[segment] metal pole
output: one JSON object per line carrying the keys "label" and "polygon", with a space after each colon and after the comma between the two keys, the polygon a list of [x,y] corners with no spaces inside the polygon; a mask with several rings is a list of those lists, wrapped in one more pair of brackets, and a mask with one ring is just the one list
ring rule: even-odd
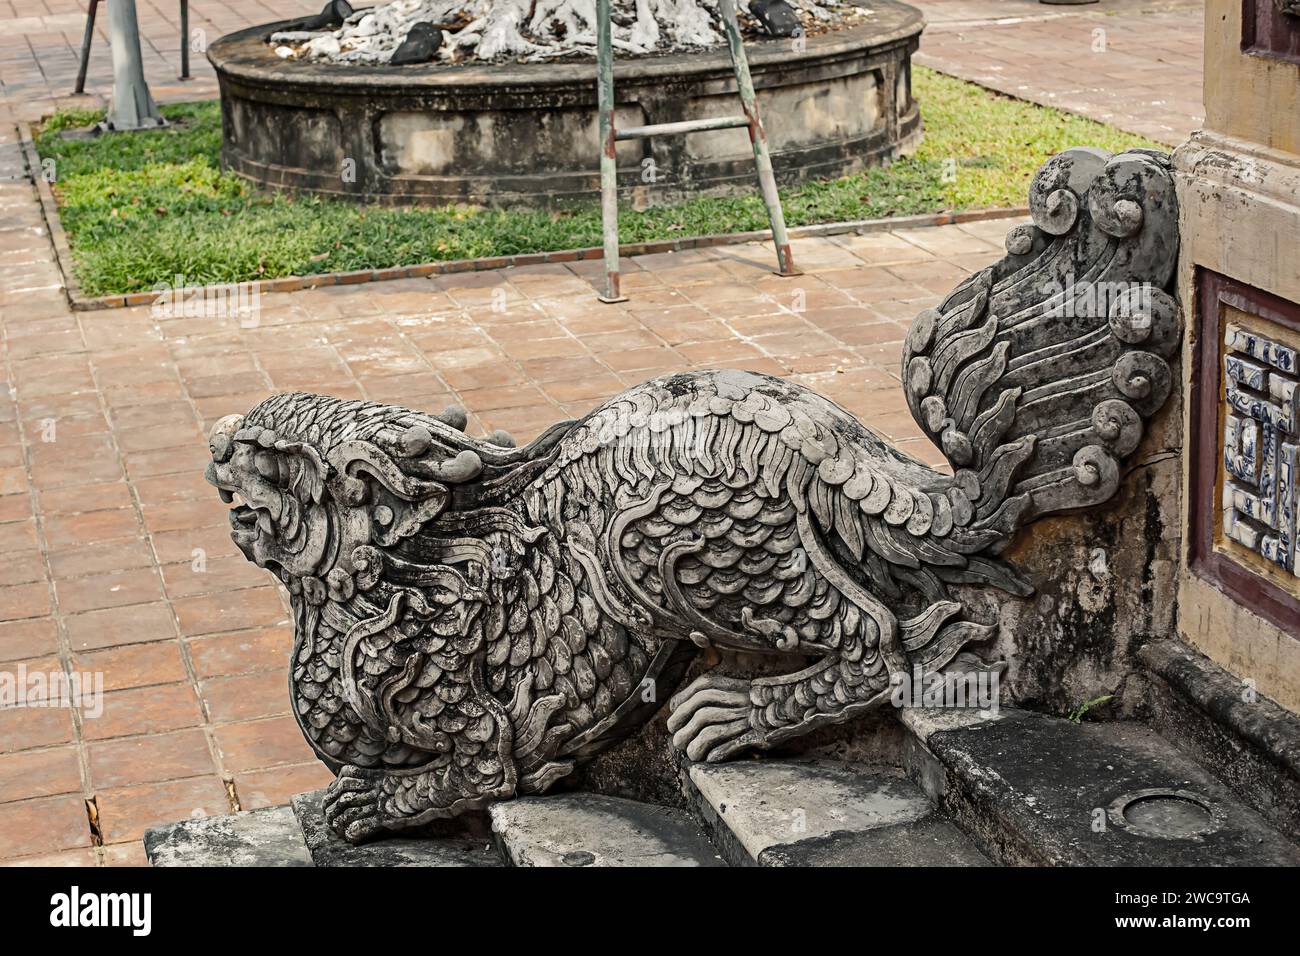
{"label": "metal pole", "polygon": [[93,36],[97,10],[100,0],[90,0],[87,13],[87,17],[83,39],[81,47],[79,68],[74,91],[75,95],[84,93]]}
{"label": "metal pole", "polygon": [[600,141],[601,145],[600,171],[605,289],[599,300],[607,303],[626,301],[620,290],[617,191],[617,168],[612,33],[610,0],[597,0],[597,85]]}
{"label": "metal pole", "polygon": [[190,79],[189,17],[188,8],[188,0],[180,0],[181,66],[180,80]]}
{"label": "metal pole", "polygon": [[760,190],[768,213],[778,260],[779,274],[788,276],[800,274],[794,265],[782,208],[757,103],[734,7],[734,0],[719,0],[719,6],[725,25],[731,57],[744,112],[749,120],[748,130],[755,157]]}
{"label": "metal pole", "polygon": [[108,5],[108,19],[114,78],[114,89],[105,124],[108,131],[128,131],[158,128],[167,125],[158,110],[150,93],[144,74],[135,0],[112,0]]}

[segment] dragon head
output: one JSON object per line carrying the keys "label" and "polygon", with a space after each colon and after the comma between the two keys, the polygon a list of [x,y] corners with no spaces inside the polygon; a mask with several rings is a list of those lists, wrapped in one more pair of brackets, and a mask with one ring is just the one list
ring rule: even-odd
{"label": "dragon head", "polygon": [[275,573],[294,594],[302,593],[310,603],[323,603],[327,596],[340,601],[369,586],[381,571],[381,553],[407,538],[446,510],[454,488],[482,476],[485,466],[476,442],[463,435],[464,413],[455,408],[437,416],[376,404],[299,393],[273,396],[245,415],[226,416],[213,425],[208,436],[211,460],[204,474],[230,508],[231,538],[249,560]]}

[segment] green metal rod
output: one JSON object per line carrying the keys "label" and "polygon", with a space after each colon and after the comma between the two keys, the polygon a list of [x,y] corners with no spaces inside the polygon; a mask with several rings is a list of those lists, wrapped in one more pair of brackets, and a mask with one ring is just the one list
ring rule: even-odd
{"label": "green metal rod", "polygon": [[601,299],[607,302],[623,301],[620,286],[617,193],[617,168],[612,34],[610,0],[597,0],[597,89],[601,150],[600,169],[604,264],[605,268],[605,292]]}
{"label": "green metal rod", "polygon": [[752,81],[736,16],[733,0],[719,0],[719,8],[723,19],[738,87],[744,111],[749,120],[749,134],[754,153],[760,190],[768,213],[776,249],[780,275],[794,275],[799,273],[794,265],[783,213]]}

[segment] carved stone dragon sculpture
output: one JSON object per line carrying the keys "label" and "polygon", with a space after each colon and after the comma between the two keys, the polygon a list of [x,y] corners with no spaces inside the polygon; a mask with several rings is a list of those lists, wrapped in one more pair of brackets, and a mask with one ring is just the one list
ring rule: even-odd
{"label": "carved stone dragon sculpture", "polygon": [[717,761],[850,718],[888,698],[892,673],[943,669],[967,644],[988,639],[995,628],[967,618],[959,595],[969,585],[1030,594],[1028,581],[997,556],[1018,529],[1037,516],[1102,503],[1117,489],[1120,465],[1172,388],[1169,361],[1180,336],[1179,308],[1167,292],[1177,254],[1175,197],[1166,156],[1073,149],[1045,163],[1031,185],[1032,222],[1009,231],[1006,257],[962,283],[938,308],[918,315],[903,356],[903,383],[913,414],[951,462],[952,474],[931,469],[891,447],[834,403],[790,382],[741,371],[696,371],[659,378],[612,398],[580,421],[559,423],[524,448],[467,437],[464,412],[429,413],[307,394],[280,394],[212,426],[207,477],[231,504],[232,539],[249,559],[275,573],[291,594],[296,630],[291,679],[294,712],[310,745],[337,776],[326,797],[326,819],[352,842],[546,788],[647,720],[702,646],[816,657],[813,667],[751,681],[706,674],[672,698],[669,728],[689,759]]}

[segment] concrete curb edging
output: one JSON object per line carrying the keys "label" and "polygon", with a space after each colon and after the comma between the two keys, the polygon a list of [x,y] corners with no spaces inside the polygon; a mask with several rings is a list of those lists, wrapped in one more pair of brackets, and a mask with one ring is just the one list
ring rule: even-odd
{"label": "concrete curb edging", "polygon": [[[248,283],[260,293],[291,292],[307,289],[492,270],[504,268],[567,263],[604,258],[601,246],[574,249],[426,263],[415,265],[275,278]],[[154,304],[160,293],[152,291],[96,296],[84,296],[75,276],[73,256],[50,184],[40,174],[40,160],[29,123],[18,122],[23,151],[36,188],[70,307],[75,311],[92,311]],[[947,212],[900,217],[857,220],[794,227],[788,230],[792,239],[930,227],[1028,216],[1027,206]],[[620,255],[631,257],[771,240],[770,230],[763,230],[621,244]],[[223,288],[243,283],[226,283],[194,288]]]}

